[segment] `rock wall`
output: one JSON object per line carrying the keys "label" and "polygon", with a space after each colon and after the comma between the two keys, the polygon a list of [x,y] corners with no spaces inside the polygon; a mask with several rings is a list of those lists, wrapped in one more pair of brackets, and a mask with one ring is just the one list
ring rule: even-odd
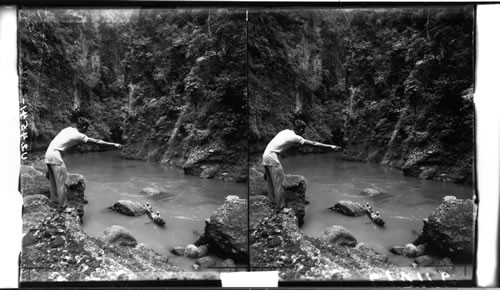
{"label": "rock wall", "polygon": [[[281,130],[292,127],[295,118],[302,118],[307,124],[304,138],[342,146],[344,159],[376,163],[401,169],[405,175],[448,182],[472,183],[474,107],[472,98],[473,86],[473,11],[471,7],[452,9],[401,9],[358,11],[326,11],[320,10],[255,12],[249,26],[249,57],[251,65],[249,70],[250,106],[249,126],[250,152],[260,154],[273,136]],[[304,146],[298,150],[306,153],[317,149]]]}

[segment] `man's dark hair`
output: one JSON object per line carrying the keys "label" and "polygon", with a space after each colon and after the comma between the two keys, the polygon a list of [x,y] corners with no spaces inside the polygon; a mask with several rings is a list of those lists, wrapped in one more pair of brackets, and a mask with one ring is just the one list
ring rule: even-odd
{"label": "man's dark hair", "polygon": [[306,125],[304,121],[298,119],[294,121],[294,130],[300,131],[304,131],[306,127]]}
{"label": "man's dark hair", "polygon": [[79,129],[88,128],[90,124],[89,120],[83,117],[79,117],[77,121],[77,128]]}

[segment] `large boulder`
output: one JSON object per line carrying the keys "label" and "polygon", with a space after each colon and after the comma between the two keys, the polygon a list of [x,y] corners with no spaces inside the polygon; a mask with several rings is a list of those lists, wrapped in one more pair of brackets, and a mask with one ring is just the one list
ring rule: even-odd
{"label": "large boulder", "polygon": [[447,198],[428,218],[424,220],[424,226],[421,233],[414,243],[415,245],[426,244],[428,250],[433,251],[444,257],[450,257],[455,263],[458,262],[472,263],[474,251],[474,231],[475,209],[472,199],[467,200]]}
{"label": "large boulder", "polygon": [[142,215],[146,213],[146,209],[138,202],[127,200],[118,200],[114,205],[110,207],[113,210],[119,213],[130,216],[138,216]]}
{"label": "large boulder", "polygon": [[338,246],[347,246],[352,247],[356,246],[357,242],[356,238],[352,234],[352,233],[342,226],[334,225],[325,230],[322,234],[320,238],[327,242],[328,244],[332,244]]}
{"label": "large boulder", "polygon": [[329,208],[329,209],[334,210],[345,215],[350,216],[360,216],[366,214],[366,212],[364,208],[360,203],[349,201],[338,201],[334,206]]}
{"label": "large boulder", "polygon": [[115,244],[121,246],[129,246],[134,247],[138,244],[135,238],[127,229],[122,226],[115,225],[105,229],[103,235],[99,238],[107,244]]}
{"label": "large boulder", "polygon": [[248,242],[247,238],[248,224],[248,204],[246,199],[241,199],[236,196],[227,196],[224,204],[216,210],[206,222],[205,228],[203,236],[204,243],[208,243],[211,252],[223,258],[231,258],[237,261],[248,262]]}

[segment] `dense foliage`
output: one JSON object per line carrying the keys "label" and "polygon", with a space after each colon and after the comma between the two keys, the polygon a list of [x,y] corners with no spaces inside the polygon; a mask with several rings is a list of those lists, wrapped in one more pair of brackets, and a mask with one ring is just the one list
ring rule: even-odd
{"label": "dense foliage", "polygon": [[200,174],[203,168],[211,167],[207,175],[220,177],[229,171],[230,178],[244,179],[246,172],[247,133],[245,71],[246,36],[244,14],[238,11],[212,10],[66,10],[49,9],[45,10],[20,10],[20,64],[22,96],[28,104],[30,147],[32,151],[43,151],[58,132],[80,116],[88,117],[93,122],[88,135],[127,144],[124,150],[125,157],[176,163],[189,173]]}
{"label": "dense foliage", "polygon": [[250,13],[249,46],[250,136],[251,152],[260,152],[268,141],[280,130],[292,127],[294,118],[302,118],[308,123],[305,138],[333,143],[344,147],[344,158],[376,162],[402,168],[406,174],[459,182],[471,177],[473,149],[473,105],[471,97],[473,86],[473,20],[471,7],[445,8],[346,10],[327,9],[303,11],[293,10]]}
{"label": "dense foliage", "polygon": [[[30,150],[42,152],[56,133],[80,115],[93,121],[89,135],[127,144],[123,152],[125,157],[159,161],[183,167],[189,174],[222,177],[231,172],[233,178],[244,179],[248,148],[251,153],[259,153],[277,132],[292,125],[294,118],[301,118],[307,122],[306,138],[341,145],[346,159],[370,161],[402,168],[406,174],[443,180],[462,181],[471,176],[473,151],[473,7],[458,8],[273,10],[249,12],[248,32],[244,11],[217,9],[157,10],[67,10],[20,10],[19,25],[20,76],[22,96],[28,103]],[[246,81],[251,98],[247,99]]]}

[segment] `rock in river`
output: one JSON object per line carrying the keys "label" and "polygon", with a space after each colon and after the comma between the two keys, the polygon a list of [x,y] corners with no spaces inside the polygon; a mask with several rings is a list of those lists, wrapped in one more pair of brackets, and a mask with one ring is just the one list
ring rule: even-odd
{"label": "rock in river", "polygon": [[196,264],[197,264],[202,268],[212,267],[216,265],[216,263],[214,259],[208,256],[204,257],[203,257],[196,260]]}
{"label": "rock in river", "polygon": [[420,267],[424,267],[431,266],[433,263],[433,261],[431,257],[427,255],[423,255],[415,259],[415,261]]}
{"label": "rock in river", "polygon": [[374,188],[367,188],[365,189],[360,193],[367,195],[371,197],[377,196],[383,193],[379,190]]}
{"label": "rock in river", "polygon": [[352,235],[352,233],[342,226],[334,225],[325,230],[321,236],[321,239],[325,240],[327,243],[332,244],[338,246],[348,246],[352,247],[356,246],[357,242],[356,238]]}
{"label": "rock in river", "polygon": [[99,238],[102,240],[106,243],[109,244],[116,244],[122,246],[127,246],[134,247],[137,245],[137,241],[127,229],[122,226],[115,225],[105,229],[103,235]]}
{"label": "rock in river", "polygon": [[345,215],[350,216],[360,216],[365,214],[366,212],[364,208],[360,203],[349,201],[338,201],[334,206],[329,208],[329,209],[334,210]]}
{"label": "rock in river", "polygon": [[152,187],[145,187],[147,188],[143,188],[140,192],[141,193],[151,196],[159,195],[161,192],[160,190]]}
{"label": "rock in river", "polygon": [[136,202],[128,200],[119,200],[111,207],[110,208],[115,211],[122,214],[130,216],[137,216],[145,214],[146,212],[145,208],[138,202]]}
{"label": "rock in river", "polygon": [[216,210],[206,222],[203,238],[208,245],[211,251],[222,258],[231,258],[237,261],[248,262],[248,254],[247,231],[248,215],[247,200],[238,198],[237,196],[227,196],[224,204]]}
{"label": "rock in river", "polygon": [[472,200],[452,199],[447,199],[425,220],[423,230],[414,243],[415,245],[425,244],[430,251],[433,251],[444,257],[449,257],[455,262],[459,262],[472,263],[474,250],[474,223],[475,209]]}

